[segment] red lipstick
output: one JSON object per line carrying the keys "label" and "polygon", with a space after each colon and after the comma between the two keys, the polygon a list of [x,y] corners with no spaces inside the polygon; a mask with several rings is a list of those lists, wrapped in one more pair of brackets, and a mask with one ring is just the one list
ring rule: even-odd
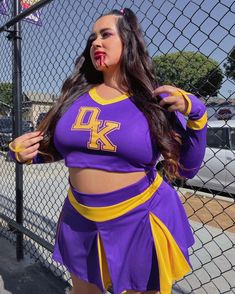
{"label": "red lipstick", "polygon": [[105,53],[101,51],[95,51],[94,54],[95,59],[99,59],[100,57],[105,55]]}

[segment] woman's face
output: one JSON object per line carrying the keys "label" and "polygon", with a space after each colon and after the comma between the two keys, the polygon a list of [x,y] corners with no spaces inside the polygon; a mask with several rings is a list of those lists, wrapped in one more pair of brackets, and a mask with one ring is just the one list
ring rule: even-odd
{"label": "woman's face", "polygon": [[90,52],[91,59],[94,66],[97,70],[105,72],[105,71],[116,70],[119,66],[123,48],[122,42],[119,36],[116,24],[118,17],[113,15],[104,16],[97,20],[93,27],[92,33],[90,37],[91,41],[91,45]]}

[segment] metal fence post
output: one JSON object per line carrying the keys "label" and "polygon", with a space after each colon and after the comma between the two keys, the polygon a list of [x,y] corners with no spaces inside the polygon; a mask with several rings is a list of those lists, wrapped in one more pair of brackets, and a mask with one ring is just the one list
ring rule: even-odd
{"label": "metal fence post", "polygon": [[[12,58],[13,62],[13,68],[12,72],[13,76],[13,91],[14,125],[14,138],[22,134],[22,79],[21,56],[21,25],[19,21],[14,25],[13,30],[12,42],[13,56]],[[16,174],[15,172],[16,180],[16,216],[16,222],[21,225],[23,224],[23,166],[19,164],[16,164]],[[24,256],[23,251],[23,233],[17,230],[16,245],[16,256],[17,260],[21,260]],[[13,17],[19,14],[20,11],[19,2],[18,0],[13,0]]]}

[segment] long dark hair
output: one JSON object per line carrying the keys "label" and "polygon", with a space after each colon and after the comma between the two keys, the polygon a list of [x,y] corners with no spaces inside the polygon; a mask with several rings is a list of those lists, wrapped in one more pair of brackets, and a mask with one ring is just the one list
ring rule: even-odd
{"label": "long dark hair", "polygon": [[[121,74],[119,87],[126,89],[131,94],[131,98],[134,104],[144,113],[149,125],[153,145],[158,147],[164,158],[164,169],[170,178],[179,176],[178,172],[181,141],[179,136],[174,130],[175,114],[171,113],[160,107],[158,97],[153,97],[153,91],[157,85],[152,61],[147,51],[142,33],[136,15],[129,9],[125,8],[123,11],[113,10],[106,15],[113,15],[117,16],[117,26],[118,32],[123,44],[123,52],[120,63]],[[73,101],[96,85],[103,83],[103,77],[102,72],[96,70],[93,65],[90,56],[91,39],[89,39],[83,52],[76,60],[74,70],[70,76],[64,82],[58,102],[55,104],[41,123],[38,129],[42,131],[46,134],[45,138],[41,143],[39,151],[46,161],[51,161],[57,158],[58,154],[54,146],[53,137],[56,124],[59,119],[69,107]]]}

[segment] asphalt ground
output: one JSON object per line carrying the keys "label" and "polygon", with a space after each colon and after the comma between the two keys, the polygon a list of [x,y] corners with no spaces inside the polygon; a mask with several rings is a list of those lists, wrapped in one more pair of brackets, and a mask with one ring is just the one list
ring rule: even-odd
{"label": "asphalt ground", "polygon": [[68,283],[65,282],[57,277],[54,276],[51,271],[42,266],[39,262],[36,262],[28,257],[30,256],[25,255],[24,260],[19,262],[16,259],[16,250],[14,245],[4,238],[0,236],[0,294],[64,294],[68,291],[69,287]]}

